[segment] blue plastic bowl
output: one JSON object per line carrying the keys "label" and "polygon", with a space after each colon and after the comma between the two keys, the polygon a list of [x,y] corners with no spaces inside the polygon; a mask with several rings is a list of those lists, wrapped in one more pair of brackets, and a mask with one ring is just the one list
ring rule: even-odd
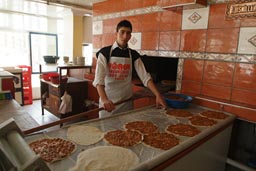
{"label": "blue plastic bowl", "polygon": [[164,95],[165,99],[166,102],[169,107],[174,108],[188,108],[189,104],[192,100],[192,97],[182,94],[170,93],[168,93]]}

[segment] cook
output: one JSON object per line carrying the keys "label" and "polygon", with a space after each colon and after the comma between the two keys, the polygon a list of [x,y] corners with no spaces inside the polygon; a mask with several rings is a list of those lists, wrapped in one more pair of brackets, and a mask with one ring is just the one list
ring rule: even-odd
{"label": "cook", "polygon": [[129,101],[116,106],[114,103],[122,101],[128,99],[132,97],[132,72],[136,71],[143,84],[150,89],[156,98],[156,106],[166,108],[166,104],[162,96],[159,92],[154,84],[150,74],[146,72],[144,65],[142,61],[138,52],[128,47],[128,41],[130,40],[132,31],[132,24],[127,20],[122,20],[117,24],[116,29],[116,40],[113,45],[105,47],[101,49],[96,53],[97,59],[95,78],[93,84],[96,88],[100,97],[99,102],[99,107],[103,107],[106,111],[100,111],[99,116],[100,118],[109,116],[115,113],[119,113],[125,111],[133,109],[133,101]]}

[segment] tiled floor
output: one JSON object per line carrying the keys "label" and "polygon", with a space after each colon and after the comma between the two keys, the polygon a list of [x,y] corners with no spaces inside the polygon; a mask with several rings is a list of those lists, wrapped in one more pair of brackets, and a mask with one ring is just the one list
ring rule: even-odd
{"label": "tiled floor", "polygon": [[[39,125],[43,125],[46,124],[59,120],[59,118],[49,112],[45,110],[44,113],[44,115],[42,115],[41,105],[41,101],[39,100],[34,100],[32,104],[30,105],[24,105],[22,108],[30,114],[36,121]],[[56,127],[52,127],[55,129],[55,128],[59,128],[59,126],[54,126]],[[49,129],[47,130],[51,130],[51,128]]]}
{"label": "tiled floor", "polygon": [[[34,100],[32,104],[30,105],[26,105],[22,106],[23,109],[32,116],[32,117],[39,125],[43,125],[54,122],[59,120],[60,119],[46,110],[44,110],[44,115],[42,115],[41,102],[40,100]],[[62,125],[66,125],[71,124],[77,122],[84,121],[84,118],[80,118],[72,121],[66,122]],[[56,125],[56,126],[51,127],[45,130],[48,131],[49,131],[60,128],[60,125]]]}

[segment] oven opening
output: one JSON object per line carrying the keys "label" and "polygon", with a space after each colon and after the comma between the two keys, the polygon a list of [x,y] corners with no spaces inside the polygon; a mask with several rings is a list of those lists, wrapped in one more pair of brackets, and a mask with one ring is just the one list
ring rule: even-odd
{"label": "oven opening", "polygon": [[[176,82],[177,74],[178,62],[179,58],[172,58],[156,56],[147,56],[145,55],[141,57],[146,69],[150,74],[159,91],[164,92],[165,92],[177,89],[176,88]],[[141,83],[135,83],[135,85],[139,86],[143,86],[143,84]]]}

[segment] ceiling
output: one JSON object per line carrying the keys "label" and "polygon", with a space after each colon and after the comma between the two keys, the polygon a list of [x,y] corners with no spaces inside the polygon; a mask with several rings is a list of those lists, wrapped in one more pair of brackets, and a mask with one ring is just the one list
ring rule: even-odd
{"label": "ceiling", "polygon": [[[107,0],[0,0],[0,14],[2,13],[6,13],[23,14],[40,16],[49,17],[63,18],[63,14],[65,13],[67,9],[71,9],[79,14],[86,15],[92,15],[92,5],[99,2],[106,1]],[[224,1],[228,1],[226,0],[208,0],[208,3],[214,3]]]}
{"label": "ceiling", "polygon": [[104,1],[105,0],[0,0],[0,12],[7,13],[25,14],[32,15],[37,15],[51,17],[59,17],[63,16],[63,11],[70,9],[77,11],[79,11],[79,13],[83,13],[85,15],[89,14],[90,16],[92,13],[92,7],[93,3]]}

